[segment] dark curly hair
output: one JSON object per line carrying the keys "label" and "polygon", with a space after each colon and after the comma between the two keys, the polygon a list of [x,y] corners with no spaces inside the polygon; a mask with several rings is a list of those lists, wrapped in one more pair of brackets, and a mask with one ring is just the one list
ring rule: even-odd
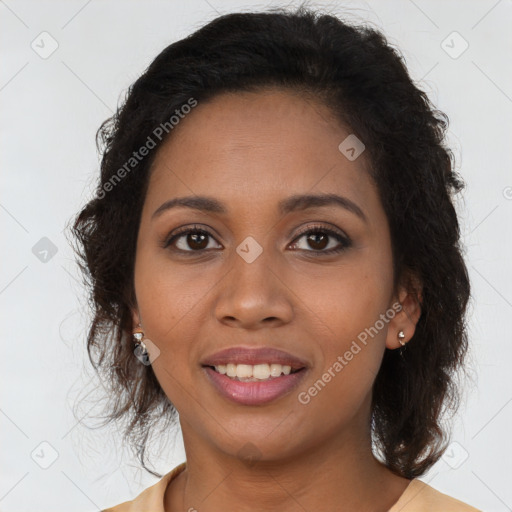
{"label": "dark curly hair", "polygon": [[[443,144],[449,117],[433,107],[426,94],[413,84],[402,56],[377,29],[349,24],[331,15],[313,11],[303,5],[293,11],[278,9],[256,13],[234,13],[220,16],[187,37],[166,47],[127,91],[123,104],[98,130],[96,142],[102,155],[100,179],[94,196],[76,216],[72,229],[79,265],[89,290],[94,316],[88,332],[87,351],[95,371],[111,387],[106,421],[129,419],[123,434],[136,449],[142,466],[152,474],[162,477],[145,466],[144,453],[149,433],[163,419],[177,419],[176,410],[163,391],[150,366],[143,365],[133,356],[131,308],[135,307],[134,264],[138,229],[152,163],[160,145],[173,134],[168,120],[193,100],[200,104],[224,92],[258,91],[270,86],[314,97],[326,105],[337,120],[365,143],[368,170],[377,187],[390,227],[395,288],[408,276],[415,275],[421,282],[421,314],[414,334],[401,358],[398,350],[386,350],[373,387],[371,428],[373,445],[390,471],[409,479],[423,475],[441,456],[448,444],[446,431],[440,424],[446,408],[457,411],[461,394],[454,377],[463,366],[468,346],[465,316],[470,294],[470,284],[460,242],[459,226],[452,196],[465,186],[455,170],[453,152]],[[148,145],[149,136],[157,147],[135,163],[130,160],[138,149]],[[156,127],[167,126],[164,136],[154,137]],[[134,168],[127,171],[128,160]]]}

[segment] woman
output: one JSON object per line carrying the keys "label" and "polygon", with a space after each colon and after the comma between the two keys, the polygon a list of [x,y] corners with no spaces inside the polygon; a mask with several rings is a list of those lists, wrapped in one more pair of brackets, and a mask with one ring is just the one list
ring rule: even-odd
{"label": "woman", "polygon": [[130,89],[123,106],[99,130],[104,152],[97,194],[79,214],[74,225],[83,270],[90,281],[95,314],[88,338],[89,357],[113,389],[110,419],[129,418],[126,435],[138,449],[142,464],[149,431],[160,420],[175,421],[178,413],[187,459],[161,479],[134,499],[108,511],[291,511],[300,510],[395,511],[477,511],[418,480],[442,455],[449,442],[440,425],[442,407],[456,408],[458,395],[451,376],[463,365],[467,344],[465,314],[471,288],[459,241],[459,225],[451,197],[464,186],[453,169],[451,152],[442,144],[448,120],[412,82],[401,57],[377,30],[345,24],[337,18],[300,8],[295,12],[280,11],[224,15],[162,51]]}

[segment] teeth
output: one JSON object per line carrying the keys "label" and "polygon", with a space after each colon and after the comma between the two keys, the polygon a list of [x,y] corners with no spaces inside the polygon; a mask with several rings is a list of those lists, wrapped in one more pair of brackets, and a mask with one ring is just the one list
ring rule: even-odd
{"label": "teeth", "polygon": [[291,366],[287,365],[275,364],[277,363],[267,364],[268,363],[254,365],[240,364],[232,364],[230,363],[226,365],[219,365],[214,367],[217,372],[239,380],[243,380],[247,379],[252,381],[259,380],[265,380],[271,378],[279,377],[281,374],[288,375],[291,373]]}

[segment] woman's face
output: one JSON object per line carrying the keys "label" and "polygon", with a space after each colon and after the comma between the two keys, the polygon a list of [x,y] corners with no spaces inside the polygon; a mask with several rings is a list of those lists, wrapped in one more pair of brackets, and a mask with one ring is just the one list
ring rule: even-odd
{"label": "woman's face", "polygon": [[[135,287],[138,310],[133,312],[134,329],[140,320],[146,337],[161,351],[152,366],[163,390],[179,412],[184,438],[209,449],[236,456],[250,455],[268,460],[297,454],[320,443],[367,438],[372,385],[379,369],[385,348],[398,348],[397,331],[405,326],[408,340],[415,328],[402,322],[404,313],[396,314],[397,298],[393,295],[391,243],[387,220],[374,185],[363,168],[364,153],[351,161],[338,147],[350,134],[334,122],[324,106],[285,91],[270,90],[257,93],[224,94],[194,108],[174,129],[171,137],[158,151],[145,200],[138,237],[135,270]],[[279,349],[303,361],[305,368],[293,377],[276,377],[289,384],[277,385],[278,395],[271,399],[269,379],[243,384],[202,365],[216,352],[230,347]],[[224,212],[179,206],[156,211],[170,199],[206,196],[220,205]],[[297,195],[341,195],[346,206],[335,202],[306,206],[306,201],[289,202],[286,210],[279,206]],[[166,243],[181,227],[208,231],[206,238],[199,233],[183,234],[164,247]],[[220,392],[214,382],[224,381],[226,395]],[[318,228],[320,233],[307,235],[310,228]]]}

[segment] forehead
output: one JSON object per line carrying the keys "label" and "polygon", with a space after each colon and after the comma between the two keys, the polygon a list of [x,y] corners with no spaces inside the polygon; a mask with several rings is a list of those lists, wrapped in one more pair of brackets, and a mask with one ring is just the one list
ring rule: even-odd
{"label": "forehead", "polygon": [[354,161],[348,160],[338,147],[350,134],[350,130],[340,124],[326,106],[311,97],[287,91],[270,89],[258,92],[225,93],[197,106],[175,126],[171,135],[160,148],[153,163],[146,201],[154,208],[173,197],[196,195],[214,195],[229,206],[239,201],[250,202],[256,207],[262,207],[290,195],[308,192],[341,193],[356,202],[365,203],[377,200],[375,187],[366,170],[366,159],[364,153]]}

